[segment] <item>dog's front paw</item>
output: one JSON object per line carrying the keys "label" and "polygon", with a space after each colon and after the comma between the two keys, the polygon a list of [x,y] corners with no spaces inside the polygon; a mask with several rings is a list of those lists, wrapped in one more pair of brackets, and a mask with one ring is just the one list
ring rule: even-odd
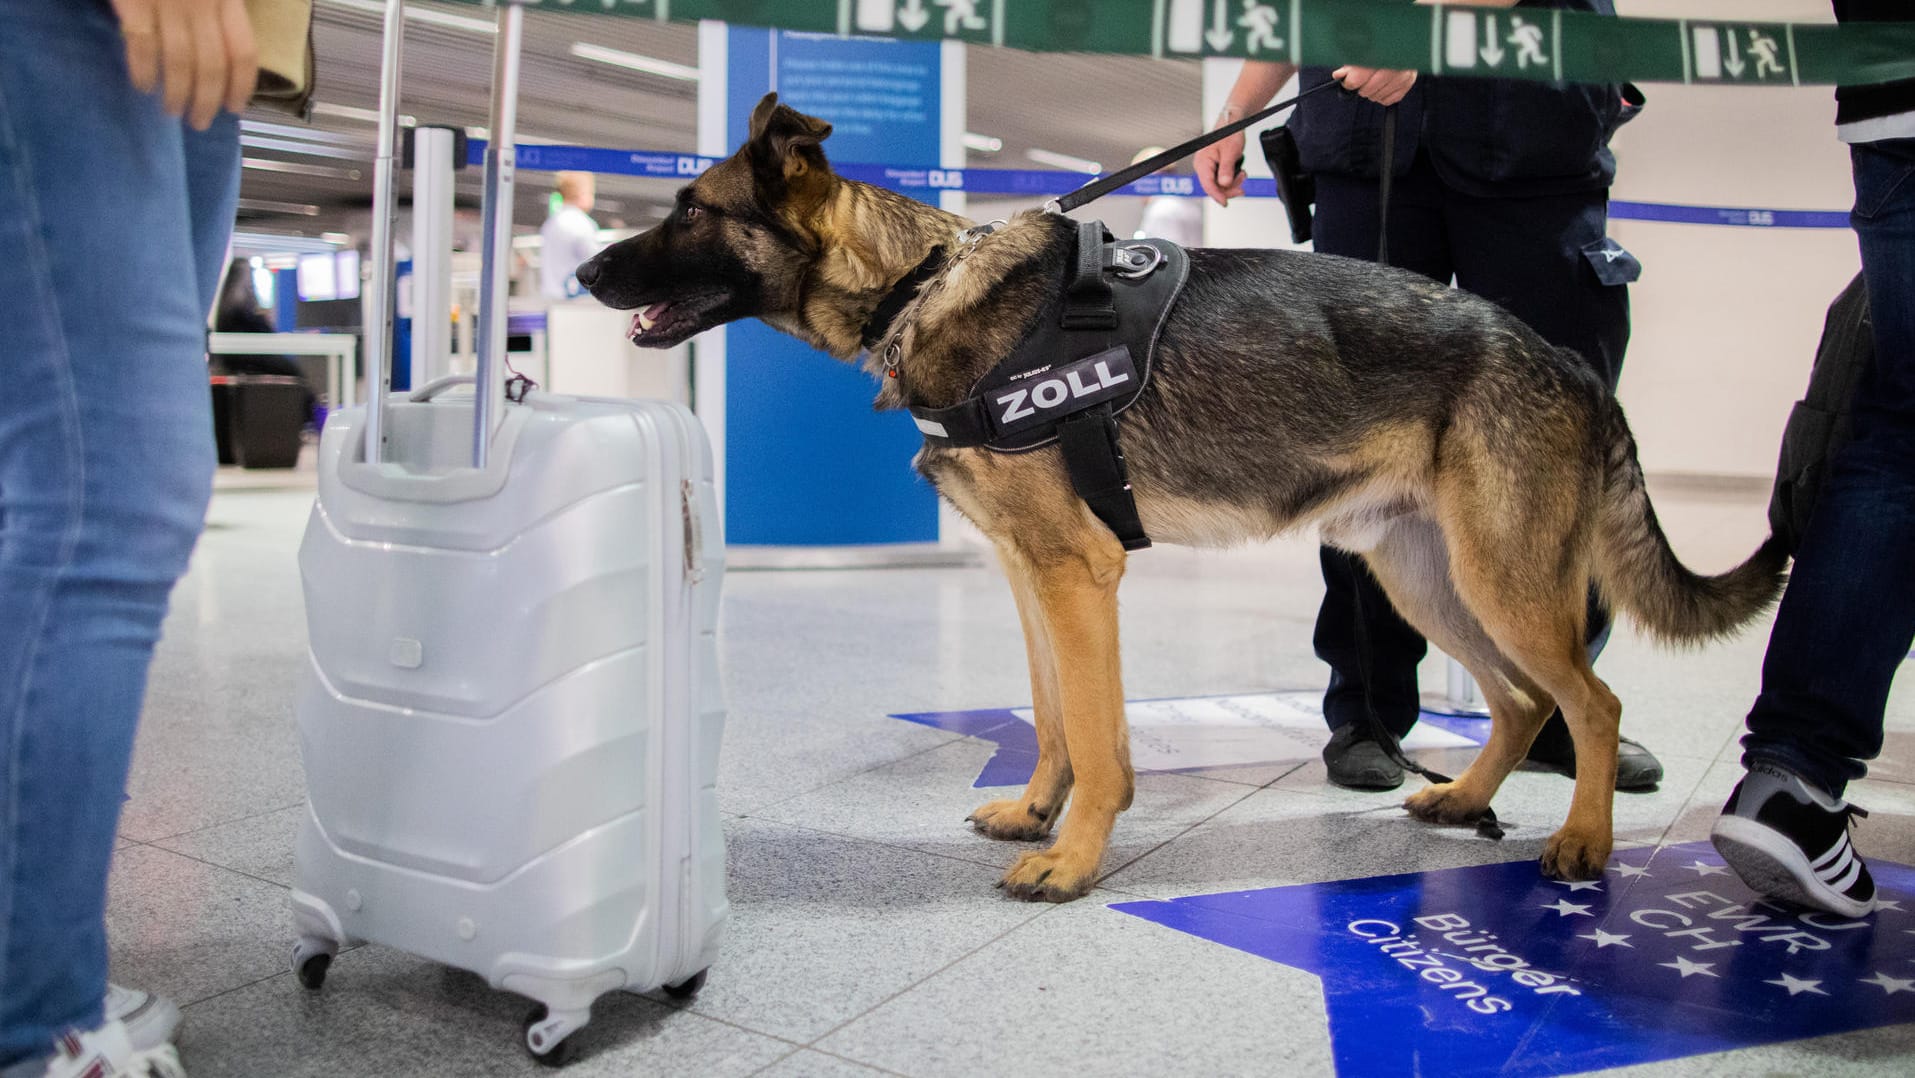
{"label": "dog's front paw", "polygon": [[1014,897],[1026,900],[1041,900],[1062,903],[1081,897],[1090,890],[1094,882],[1096,865],[1083,866],[1054,848],[1023,854],[1012,866],[998,885]]}
{"label": "dog's front paw", "polygon": [[981,833],[994,839],[1024,841],[1041,840],[1050,830],[1055,814],[1042,814],[1038,805],[1019,799],[1004,799],[990,802],[980,806],[966,818]]}
{"label": "dog's front paw", "polygon": [[1554,879],[1572,881],[1600,879],[1612,853],[1613,839],[1609,833],[1579,833],[1566,826],[1552,835],[1546,844],[1541,859],[1541,869],[1544,875]]}
{"label": "dog's front paw", "polygon": [[1448,824],[1460,824],[1473,823],[1482,817],[1487,807],[1486,803],[1466,795],[1455,782],[1427,786],[1404,800],[1404,807],[1416,818],[1430,822]]}

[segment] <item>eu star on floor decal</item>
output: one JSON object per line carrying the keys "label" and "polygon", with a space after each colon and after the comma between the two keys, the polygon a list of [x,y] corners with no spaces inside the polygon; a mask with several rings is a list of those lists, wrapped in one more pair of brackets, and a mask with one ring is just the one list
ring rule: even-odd
{"label": "eu star on floor decal", "polygon": [[[1321,711],[1321,690],[1133,701],[1125,704],[1135,771],[1192,771],[1281,763],[1298,763],[1317,758],[1329,736]],[[891,717],[995,742],[999,748],[974,781],[975,787],[1025,784],[1032,775],[1037,757],[1034,716],[1030,708],[998,708],[966,711],[896,714]],[[1449,718],[1426,712],[1402,744],[1406,750],[1476,747],[1488,738],[1488,719]]]}
{"label": "eu star on floor decal", "polygon": [[1915,868],[1872,861],[1884,908],[1860,922],[1770,905],[1746,888],[1707,842],[1620,852],[1600,881],[1565,883],[1542,878],[1534,861],[1122,904],[1111,908],[1321,976],[1334,1057],[1342,1075],[1558,1075],[1915,1021]]}

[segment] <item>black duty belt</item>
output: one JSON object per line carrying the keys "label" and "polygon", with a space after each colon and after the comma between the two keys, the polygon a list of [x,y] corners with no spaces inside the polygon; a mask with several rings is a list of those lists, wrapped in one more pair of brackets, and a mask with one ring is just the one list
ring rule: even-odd
{"label": "black duty belt", "polygon": [[1138,516],[1118,438],[1117,416],[1133,404],[1149,381],[1152,359],[1165,321],[1189,274],[1188,256],[1179,245],[1158,239],[1115,242],[1100,221],[1079,222],[1073,258],[1064,280],[1056,318],[1045,317],[1011,355],[978,380],[965,400],[946,408],[909,409],[927,442],[939,446],[982,446],[998,452],[1020,452],[1058,443],[1075,491],[1129,551],[1151,546]]}

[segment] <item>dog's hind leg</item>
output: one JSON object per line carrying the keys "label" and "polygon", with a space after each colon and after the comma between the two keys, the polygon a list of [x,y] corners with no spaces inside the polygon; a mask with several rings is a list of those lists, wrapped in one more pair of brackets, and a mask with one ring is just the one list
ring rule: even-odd
{"label": "dog's hind leg", "polygon": [[1439,823],[1468,823],[1480,818],[1511,770],[1520,763],[1554,705],[1553,699],[1498,648],[1452,587],[1447,546],[1435,522],[1424,516],[1398,521],[1364,558],[1403,618],[1448,655],[1464,665],[1476,680],[1493,716],[1491,738],[1469,767],[1453,782],[1428,786],[1406,798],[1405,807],[1418,818]]}
{"label": "dog's hind leg", "polygon": [[1038,758],[1032,777],[1021,797],[991,801],[978,807],[967,819],[985,836],[1008,840],[1037,840],[1049,833],[1070,794],[1073,778],[1064,729],[1057,664],[1037,594],[1033,573],[1025,560],[1012,549],[1000,547],[999,553],[1013,591],[1025,640],[1033,695]]}
{"label": "dog's hind leg", "polygon": [[1452,573],[1458,593],[1502,652],[1557,702],[1565,716],[1576,750],[1577,771],[1569,818],[1547,843],[1541,860],[1544,873],[1556,879],[1595,879],[1604,871],[1613,846],[1612,807],[1618,748],[1620,701],[1592,671],[1584,642],[1588,572],[1564,556],[1578,534],[1572,525],[1500,534],[1485,522],[1488,515],[1452,507],[1443,512],[1444,533],[1451,550]]}
{"label": "dog's hind leg", "polygon": [[1023,854],[1006,873],[1002,884],[1016,897],[1065,902],[1086,893],[1093,884],[1117,814],[1130,804],[1134,788],[1122,694],[1116,592],[1127,558],[1119,542],[1077,502],[1071,502],[1064,521],[1030,521],[1005,554],[1019,564],[1013,574],[1025,574],[1055,665],[1059,706],[1070,775],[1074,777],[1071,806],[1050,849]]}

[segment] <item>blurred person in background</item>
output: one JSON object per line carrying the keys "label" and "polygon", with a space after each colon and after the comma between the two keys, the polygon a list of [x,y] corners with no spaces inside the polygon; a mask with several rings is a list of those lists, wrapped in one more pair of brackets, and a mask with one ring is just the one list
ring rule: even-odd
{"label": "blurred person in background", "polygon": [[[1187,247],[1201,246],[1203,239],[1203,217],[1201,199],[1193,197],[1159,194],[1146,197],[1143,213],[1135,238],[1160,238]],[[1151,146],[1137,152],[1130,164],[1134,165],[1165,151],[1163,147]],[[1166,166],[1158,171],[1159,176],[1170,174],[1172,166]]]}
{"label": "blurred person in background", "polygon": [[583,291],[574,274],[578,265],[596,255],[601,248],[598,238],[599,227],[591,214],[595,201],[595,178],[588,172],[561,171],[555,174],[557,190],[562,200],[560,207],[547,218],[539,231],[542,239],[540,266],[542,294],[549,299],[577,298]]}

